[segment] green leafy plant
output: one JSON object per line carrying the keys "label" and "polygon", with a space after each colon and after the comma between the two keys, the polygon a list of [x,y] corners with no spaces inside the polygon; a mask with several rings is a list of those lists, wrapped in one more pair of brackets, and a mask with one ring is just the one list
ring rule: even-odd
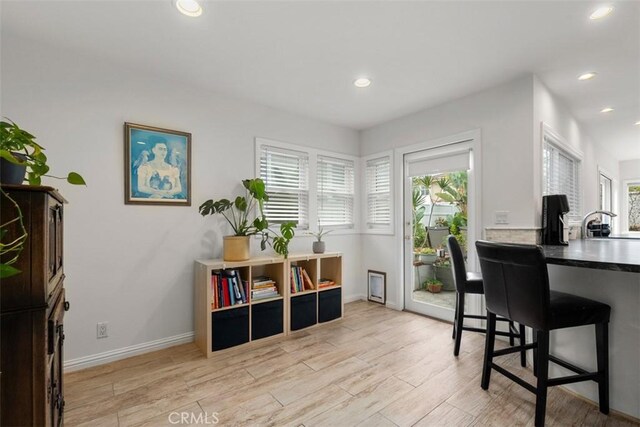
{"label": "green leafy plant", "polygon": [[[7,201],[12,204],[16,212],[15,217],[0,225],[0,257],[3,261],[0,264],[0,279],[7,278],[19,274],[21,271],[13,266],[17,261],[26,241],[28,234],[23,222],[23,216],[19,205],[0,187],[0,191]],[[12,240],[5,243],[5,237],[8,237],[9,229],[13,224],[17,225],[19,236],[9,236]]]}
{"label": "green leafy plant", "polygon": [[312,235],[316,238],[318,242],[321,242],[323,237],[333,231],[334,230],[326,230],[321,226],[319,226],[319,228],[317,232],[311,232],[308,234]]}
{"label": "green leafy plant", "polygon": [[14,164],[27,166],[27,179],[30,185],[41,185],[41,176],[45,176],[57,179],[66,179],[70,184],[79,185],[86,185],[85,181],[81,175],[75,172],[71,172],[65,177],[59,177],[47,174],[50,168],[47,164],[47,158],[44,152],[44,148],[35,142],[35,137],[28,132],[20,128],[12,121],[8,119],[5,121],[0,121],[0,157]]}
{"label": "green leafy plant", "polygon": [[424,284],[425,289],[430,292],[434,293],[438,293],[442,290],[443,284],[440,280],[436,279],[428,279]]}
{"label": "green leafy plant", "polygon": [[[296,222],[287,222],[280,224],[280,234],[269,228],[269,223],[264,213],[264,204],[270,200],[262,179],[258,178],[242,180],[245,192],[244,196],[238,196],[232,201],[225,198],[216,201],[209,199],[200,205],[199,211],[202,216],[221,214],[231,226],[235,236],[242,236],[261,235],[261,250],[265,250],[268,243],[272,246],[275,252],[286,257],[288,256],[288,246],[295,233]],[[258,212],[253,219],[254,212]]]}
{"label": "green leafy plant", "polygon": [[414,253],[424,255],[432,255],[436,254],[436,249],[429,247],[424,247],[422,248],[416,249],[415,248]]}
{"label": "green leafy plant", "polygon": [[[35,142],[35,136],[20,127],[9,119],[0,121],[0,157],[11,163],[27,167],[27,180],[30,185],[40,185],[42,176],[59,179],[65,179],[72,185],[86,185],[84,178],[76,172],[70,172],[65,178],[46,174],[50,171],[47,162],[47,158],[44,152],[44,148]],[[6,278],[19,274],[20,270],[13,266],[17,261],[24,247],[28,234],[23,223],[23,214],[17,203],[2,188],[0,190],[6,201],[12,204],[15,210],[15,217],[0,225],[0,278]],[[18,235],[13,235],[9,230],[17,223]]]}
{"label": "green leafy plant", "polygon": [[[413,179],[414,189],[414,196],[417,188],[421,194],[426,194],[430,199],[430,209],[427,223],[427,227],[429,227],[431,223],[435,206],[437,202],[441,200],[440,195],[444,193],[451,184],[451,180],[449,179],[449,175],[442,175],[438,176],[426,175],[428,176],[416,177]],[[426,233],[425,243],[429,246],[433,247],[435,242],[431,242],[430,236],[428,230],[424,232]],[[420,227],[424,228],[421,223],[419,223]],[[414,231],[416,226],[414,221]]]}

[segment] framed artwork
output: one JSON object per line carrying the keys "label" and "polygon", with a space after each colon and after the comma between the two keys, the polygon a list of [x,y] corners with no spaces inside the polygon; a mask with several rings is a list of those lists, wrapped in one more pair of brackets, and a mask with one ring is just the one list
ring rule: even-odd
{"label": "framed artwork", "polygon": [[370,270],[368,270],[368,300],[374,302],[385,304],[386,302],[386,273]]}
{"label": "framed artwork", "polygon": [[168,206],[191,206],[191,133],[182,132],[130,123],[125,123],[125,204],[163,205]]}

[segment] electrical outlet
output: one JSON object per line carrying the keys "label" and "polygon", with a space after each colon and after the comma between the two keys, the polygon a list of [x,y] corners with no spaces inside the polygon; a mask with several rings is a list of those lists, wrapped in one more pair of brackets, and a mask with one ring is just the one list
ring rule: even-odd
{"label": "electrical outlet", "polygon": [[97,323],[97,337],[98,339],[103,338],[107,338],[108,336],[108,322],[101,322]]}
{"label": "electrical outlet", "polygon": [[509,211],[495,211],[495,224],[508,224],[509,222]]}

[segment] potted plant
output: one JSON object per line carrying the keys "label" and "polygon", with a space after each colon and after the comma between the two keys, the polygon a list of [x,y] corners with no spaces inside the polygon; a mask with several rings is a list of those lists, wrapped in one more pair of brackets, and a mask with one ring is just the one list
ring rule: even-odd
{"label": "potted plant", "polygon": [[444,257],[440,257],[433,263],[434,269],[435,277],[441,282],[444,290],[449,291],[455,291],[455,285],[452,272],[449,258]]}
{"label": "potted plant", "polygon": [[49,167],[47,164],[47,158],[44,152],[44,148],[35,142],[35,137],[28,132],[20,128],[12,121],[8,119],[5,121],[0,121],[0,144],[1,170],[0,181],[4,184],[21,184],[24,180],[26,174],[29,185],[41,185],[41,176],[45,176],[58,179],[65,179],[70,183],[76,185],[86,185],[82,176],[75,172],[71,172],[65,177],[60,177],[48,175]]}
{"label": "potted plant", "polygon": [[425,287],[428,292],[435,293],[440,293],[442,289],[443,285],[439,280],[435,279],[430,279],[425,282]]}
{"label": "potted plant", "polygon": [[320,254],[325,252],[325,242],[321,238],[326,235],[333,230],[329,230],[325,231],[323,227],[319,226],[318,232],[311,232],[310,234],[314,236],[317,240],[313,242],[312,247],[313,253]]}
{"label": "potted plant", "polygon": [[424,247],[422,248],[414,249],[414,253],[417,259],[415,259],[423,264],[433,264],[437,257],[436,254],[436,249],[428,247]]}
{"label": "potted plant", "polygon": [[[296,224],[292,221],[280,224],[280,235],[269,228],[269,224],[264,214],[264,203],[269,200],[263,180],[259,178],[253,179],[246,179],[242,181],[245,192],[245,196],[237,196],[233,202],[225,198],[215,201],[211,199],[206,201],[199,207],[199,211],[202,216],[221,214],[232,227],[234,234],[223,238],[223,260],[228,261],[243,261],[250,258],[250,236],[261,234],[261,250],[265,249],[267,244],[271,245],[275,252],[286,257],[288,256],[288,244],[295,234],[294,229]],[[256,218],[250,218],[257,209]]]}
{"label": "potted plant", "polygon": [[[46,156],[43,152],[44,148],[35,142],[35,136],[20,128],[8,118],[7,121],[0,121],[0,165],[1,171],[0,180],[1,184],[10,184],[17,185],[22,184],[28,169],[28,184],[33,185],[40,185],[42,175],[58,179],[66,179],[48,175],[49,168]],[[10,277],[21,272],[13,266],[17,261],[24,247],[28,234],[24,226],[22,212],[19,206],[1,186],[0,192],[7,202],[12,204],[14,211],[13,217],[0,224],[0,274],[0,279]],[[76,185],[86,185],[82,176],[74,172],[67,174],[66,180],[70,183]],[[13,224],[17,224],[18,235],[14,235],[8,232]]]}

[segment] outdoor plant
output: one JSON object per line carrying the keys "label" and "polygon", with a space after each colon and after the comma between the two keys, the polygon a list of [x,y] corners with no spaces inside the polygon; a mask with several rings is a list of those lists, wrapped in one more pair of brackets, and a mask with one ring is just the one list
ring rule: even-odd
{"label": "outdoor plant", "polygon": [[[11,163],[26,167],[28,185],[40,185],[42,176],[59,179],[66,179],[70,184],[79,185],[86,185],[85,181],[81,175],[75,172],[71,172],[65,177],[60,177],[48,175],[49,169],[43,147],[35,142],[36,137],[21,128],[9,119],[0,121],[0,157]],[[21,271],[13,266],[17,261],[24,247],[28,234],[23,223],[23,217],[20,207],[1,187],[0,190],[6,201],[12,204],[15,211],[15,216],[0,225],[0,279],[18,275]],[[10,233],[11,229],[17,229],[17,236]]]}
{"label": "outdoor plant", "polygon": [[44,152],[44,148],[35,142],[35,136],[20,128],[12,121],[8,119],[5,121],[0,121],[0,157],[14,164],[26,166],[27,170],[27,180],[30,185],[41,185],[41,176],[45,176],[57,179],[66,179],[70,184],[79,185],[87,185],[81,175],[75,172],[71,172],[65,177],[60,177],[47,174],[50,168],[47,164],[47,158]]}
{"label": "outdoor plant", "polygon": [[443,285],[441,281],[436,279],[430,279],[425,282],[425,286],[426,290],[432,293],[437,293],[441,292],[442,288]]}
{"label": "outdoor plant", "polygon": [[[427,224],[427,228],[431,223],[436,202],[442,200],[441,195],[447,190],[451,183],[448,175],[443,175],[438,177],[429,175],[426,176],[418,177],[413,179],[414,187],[414,200],[415,198],[416,188],[421,195],[424,192],[430,199],[430,209]],[[427,245],[433,247],[435,242],[431,242],[430,236],[427,229],[425,241]],[[420,222],[418,227],[424,228]],[[416,223],[414,221],[414,228],[416,227]],[[421,192],[420,188],[424,189]],[[423,204],[424,199],[422,201]]]}
{"label": "outdoor plant", "polygon": [[200,205],[199,211],[202,216],[221,214],[232,228],[235,236],[242,236],[261,235],[261,250],[265,250],[268,243],[272,246],[275,252],[286,257],[288,256],[288,246],[295,233],[296,222],[287,222],[280,224],[280,234],[269,228],[269,223],[264,213],[264,205],[269,199],[263,180],[259,178],[242,180],[245,193],[244,196],[238,196],[232,201],[225,198],[215,201],[209,199]]}

